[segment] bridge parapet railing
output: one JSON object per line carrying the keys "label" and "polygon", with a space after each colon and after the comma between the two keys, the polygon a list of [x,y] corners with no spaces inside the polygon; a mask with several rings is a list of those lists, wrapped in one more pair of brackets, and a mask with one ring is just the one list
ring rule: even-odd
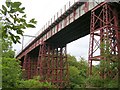
{"label": "bridge parapet railing", "polygon": [[[52,18],[38,31],[35,35],[38,36],[39,35],[45,30],[53,23],[59,18],[57,17],[59,17],[64,14],[67,10],[77,2],[94,2],[94,6],[95,6],[101,2],[106,1],[104,0],[71,0],[65,4]],[[93,6],[92,5],[92,7],[93,7]]]}

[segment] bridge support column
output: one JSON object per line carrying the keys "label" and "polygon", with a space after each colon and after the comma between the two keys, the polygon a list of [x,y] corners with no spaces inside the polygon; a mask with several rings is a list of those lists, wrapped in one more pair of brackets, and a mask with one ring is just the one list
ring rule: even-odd
{"label": "bridge support column", "polygon": [[27,54],[24,56],[23,69],[23,75],[24,79],[30,79],[31,75],[30,74],[31,70],[30,72],[30,58],[29,54]]}
{"label": "bridge support column", "polygon": [[[120,22],[118,18],[118,13],[117,9],[113,6],[112,6],[109,4],[105,3],[101,3],[101,4],[94,8],[91,12],[91,20],[90,31],[90,35],[89,52],[89,56],[88,60],[89,66],[89,75],[92,75],[92,66],[93,61],[94,61],[108,60],[108,58],[112,60],[109,63],[109,64],[115,62],[119,62],[115,60],[120,60]],[[106,65],[105,63],[105,65],[101,65],[101,68]],[[103,76],[102,74],[103,78],[105,76],[105,72]],[[114,61],[113,59],[114,57]]]}
{"label": "bridge support column", "polygon": [[38,58],[35,56],[31,54],[30,61],[30,73],[31,77],[29,78],[32,78],[38,74],[36,74],[37,66],[37,62]]}
{"label": "bridge support column", "polygon": [[67,57],[66,50],[66,46],[59,47],[59,46],[53,44],[49,44],[44,42],[41,46],[40,44],[39,57],[38,55],[37,71],[37,75],[40,75],[41,79],[41,81],[45,82],[46,81],[51,82],[59,87],[64,87],[68,81],[68,68]]}
{"label": "bridge support column", "polygon": [[23,68],[23,78],[26,79],[30,79],[34,77],[35,76],[36,76],[37,62],[37,58],[36,57],[32,57],[35,55],[31,55],[30,52],[28,55],[27,53],[24,57],[23,64],[22,70]]}

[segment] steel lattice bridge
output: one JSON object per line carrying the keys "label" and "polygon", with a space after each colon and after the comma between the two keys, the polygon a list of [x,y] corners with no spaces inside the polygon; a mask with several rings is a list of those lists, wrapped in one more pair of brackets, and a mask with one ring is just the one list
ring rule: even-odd
{"label": "steel lattice bridge", "polygon": [[60,87],[64,87],[68,82],[69,74],[68,69],[67,56],[66,49],[66,45],[71,42],[87,35],[90,34],[89,51],[88,61],[89,65],[89,73],[91,76],[92,72],[92,62],[95,61],[99,61],[104,58],[101,54],[103,50],[104,49],[100,48],[101,43],[105,42],[103,43],[106,45],[109,43],[110,46],[109,49],[111,55],[116,56],[120,58],[120,3],[118,2],[81,2],[81,0],[76,0],[78,1],[73,0],[75,1],[73,3],[69,2],[68,5],[64,5],[64,10],[61,9],[60,13],[56,13],[58,14],[49,22],[47,26],[43,28],[44,30],[33,40],[17,55],[17,59],[20,59],[22,67],[24,70],[24,77],[28,79],[34,78],[32,77],[35,76],[40,76],[42,82],[47,81],[57,85]]}

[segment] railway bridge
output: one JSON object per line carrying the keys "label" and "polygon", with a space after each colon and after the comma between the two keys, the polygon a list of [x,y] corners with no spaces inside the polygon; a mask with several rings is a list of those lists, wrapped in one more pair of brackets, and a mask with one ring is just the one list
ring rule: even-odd
{"label": "railway bridge", "polygon": [[95,61],[99,61],[104,58],[101,53],[102,53],[103,49],[101,47],[101,43],[105,42],[104,43],[104,45],[110,44],[109,49],[111,55],[114,55],[120,57],[120,3],[118,2],[107,2],[103,0],[100,0],[104,2],[94,2],[96,1],[89,2],[89,0],[86,2],[81,2],[81,0],[77,0],[77,1],[74,0],[73,2],[69,2],[68,4],[64,6],[64,10],[61,9],[48,23],[44,26],[43,31],[26,46],[25,48],[15,57],[21,61],[22,68],[24,69],[25,77],[25,78],[30,79],[37,75],[41,77],[41,81],[47,81],[57,85],[60,87],[64,87],[67,84],[69,75],[68,68],[67,58],[66,45],[71,42],[78,39],[90,34],[89,51],[88,61],[89,65],[89,73],[91,76],[92,72],[92,62]]}

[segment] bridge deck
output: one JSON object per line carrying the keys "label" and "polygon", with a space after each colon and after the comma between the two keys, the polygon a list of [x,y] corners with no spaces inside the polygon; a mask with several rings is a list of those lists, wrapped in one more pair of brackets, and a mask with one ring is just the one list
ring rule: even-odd
{"label": "bridge deck", "polygon": [[[15,57],[19,58],[18,57],[20,58],[27,54],[28,53],[33,50],[44,42],[51,43],[52,43],[63,46],[66,45],[66,44],[78,39],[79,38],[83,37],[89,34],[90,32],[90,25],[91,13],[91,9],[96,6],[96,5],[92,3],[88,3],[90,4],[84,2],[85,3],[81,2],[77,2],[72,5],[74,6],[72,6],[58,18],[45,30],[39,35],[26,47]],[[61,22],[64,23],[66,19],[71,17],[71,14],[73,18],[74,16],[74,21],[73,19],[71,23],[70,21],[71,21],[70,19],[68,25],[63,26],[65,27],[58,28],[61,30],[57,30],[56,28]],[[73,15],[80,10],[82,11],[79,12],[79,16],[77,18]],[[88,6],[87,5],[88,10],[87,11],[83,11],[82,9],[87,6],[85,5],[87,4]],[[53,34],[54,29],[56,29],[54,33]]]}

